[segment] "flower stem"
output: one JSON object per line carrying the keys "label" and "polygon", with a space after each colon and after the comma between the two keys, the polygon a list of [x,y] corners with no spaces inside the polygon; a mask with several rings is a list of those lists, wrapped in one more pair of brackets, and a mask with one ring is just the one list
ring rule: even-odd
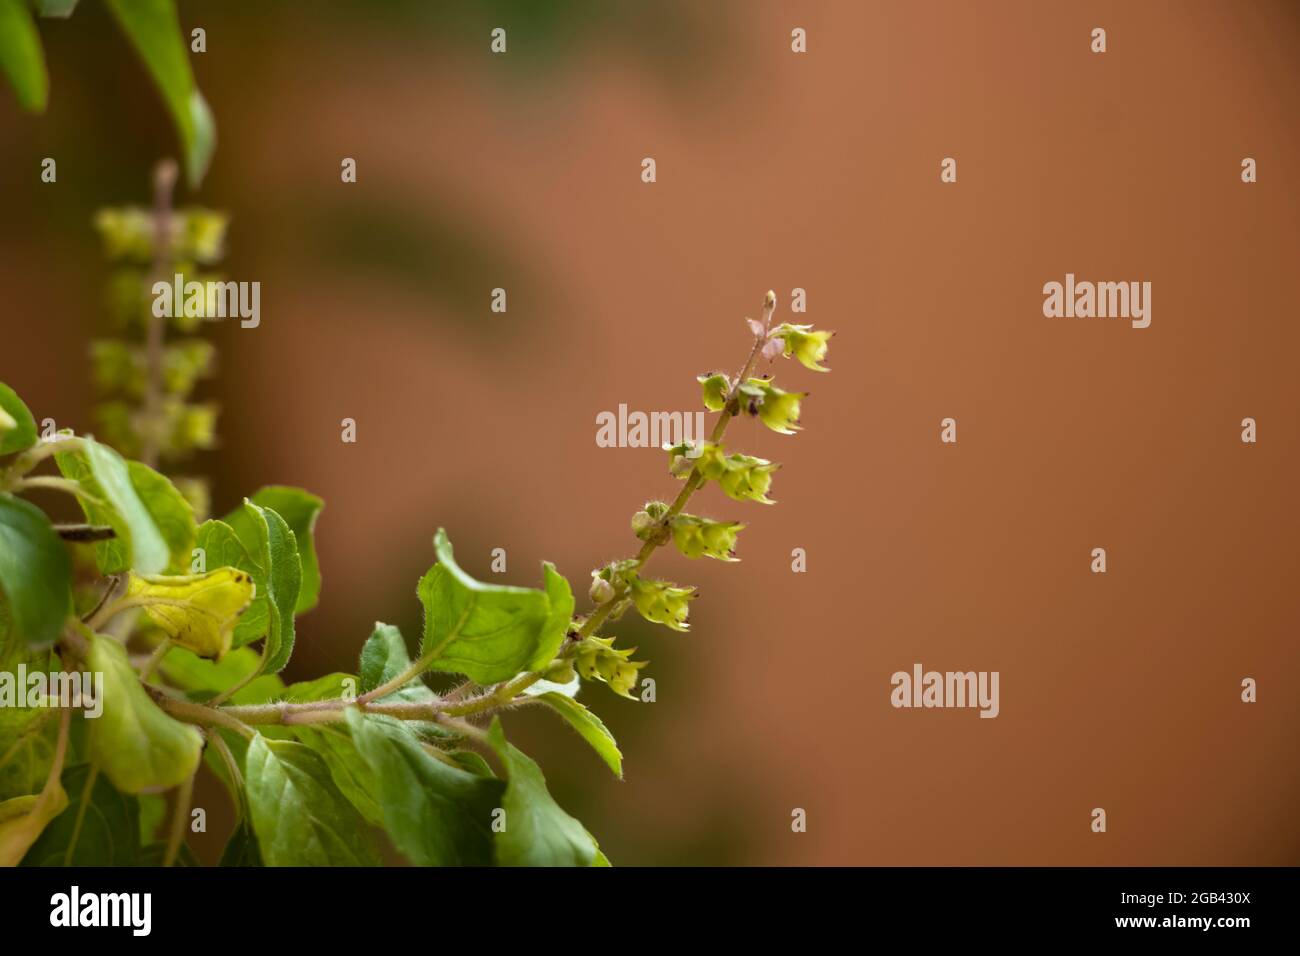
{"label": "flower stem", "polygon": [[[147,314],[146,339],[146,372],[142,405],[141,460],[150,467],[157,467],[164,424],[162,406],[164,347],[167,321],[149,310]],[[172,196],[178,173],[176,161],[168,159],[159,163],[154,169],[154,243],[152,271],[154,281],[164,279],[171,253]]]}
{"label": "flower stem", "polygon": [[[709,439],[712,444],[719,443],[738,408],[740,386],[751,374],[767,338],[776,304],[775,293],[768,291],[763,308],[762,332],[755,334],[751,350],[729,394]],[[597,606],[579,630],[578,640],[589,637],[600,627],[627,593],[627,585],[617,584],[612,598]],[[661,520],[663,524],[680,514],[693,495],[706,483],[697,466],[689,474],[683,487]],[[633,571],[642,568],[655,550],[663,544],[663,540],[652,538],[645,542],[635,557]]]}

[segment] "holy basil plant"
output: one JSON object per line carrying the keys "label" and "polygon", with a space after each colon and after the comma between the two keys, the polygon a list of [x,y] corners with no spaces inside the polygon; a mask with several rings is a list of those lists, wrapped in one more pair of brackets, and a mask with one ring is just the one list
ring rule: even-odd
{"label": "holy basil plant", "polygon": [[[617,642],[615,623],[629,610],[674,630],[686,632],[695,589],[643,574],[652,552],[671,542],[685,557],[735,561],[741,523],[685,512],[693,494],[712,481],[731,499],[769,504],[774,463],[725,449],[722,436],[734,416],[754,416],[782,435],[798,431],[803,393],[781,390],[754,368],[783,354],[821,372],[829,335],[806,326],[770,326],[776,298],[768,293],[746,362],[735,379],[719,372],[701,376],[704,404],[719,415],[708,441],[669,449],[669,474],[685,483],[671,502],[649,501],[631,518],[638,550],[591,573],[591,610],[577,614],[570,582],[547,562],[536,588],[479,582],[459,566],[445,530],[433,535],[433,564],[415,585],[425,624],[413,646],[394,626],[379,623],[360,647],[356,671],[288,685],[278,676],[294,652],[296,618],[315,606],[322,583],[314,543],[322,502],[302,489],[265,487],[219,518],[197,521],[191,504],[165,475],[89,437],[63,432],[40,436],[28,406],[0,383],[0,864],[96,865],[192,864],[195,858],[184,842],[196,773],[214,773],[228,790],[238,818],[220,863],[232,866],[372,866],[396,852],[415,865],[609,865],[594,836],[552,798],[540,766],[508,739],[507,727],[531,708],[549,711],[571,726],[612,774],[622,777],[623,757],[607,726],[577,697],[586,684],[603,683],[618,696],[635,701],[645,662]],[[80,505],[85,522],[58,524],[23,496],[34,490],[67,493]]]}

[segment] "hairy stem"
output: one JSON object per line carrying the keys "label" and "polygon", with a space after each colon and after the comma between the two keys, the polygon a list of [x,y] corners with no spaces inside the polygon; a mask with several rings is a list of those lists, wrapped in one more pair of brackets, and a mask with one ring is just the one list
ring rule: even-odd
{"label": "hairy stem", "polygon": [[[257,734],[248,723],[232,712],[241,708],[215,708],[155,693],[155,699],[162,709],[180,720],[205,726],[223,727],[231,730],[250,740]],[[279,721],[263,720],[252,722],[274,723]]]}
{"label": "hairy stem", "polygon": [[34,476],[19,479],[12,484],[12,491],[19,492],[41,488],[63,492],[102,507],[106,504],[96,496],[91,494],[77,481],[56,476]]}
{"label": "hairy stem", "polygon": [[7,468],[0,472],[0,491],[13,491],[18,483],[43,460],[59,453],[78,450],[85,446],[81,438],[69,436],[60,436],[49,440],[42,440],[16,457]]}

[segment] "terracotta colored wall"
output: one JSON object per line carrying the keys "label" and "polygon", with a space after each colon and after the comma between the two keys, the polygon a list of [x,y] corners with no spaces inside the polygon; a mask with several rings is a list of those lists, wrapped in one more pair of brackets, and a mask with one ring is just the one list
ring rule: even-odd
{"label": "terracotta colored wall", "polygon": [[[641,501],[676,491],[658,451],[595,447],[599,410],[694,408],[697,372],[740,365],[763,290],[808,289],[808,321],[836,329],[828,377],[780,366],[778,380],[812,388],[798,438],[739,423],[733,445],[783,462],[770,510],[703,493],[703,511],[749,521],[735,567],[661,554],[652,567],[702,588],[691,635],[632,626],[658,680],[658,703],[641,707],[585,690],[624,743],[628,780],[615,783],[574,736],[538,713],[512,719],[561,795],[620,863],[1297,863],[1297,537],[1296,315],[1300,15],[1290,3],[821,3],[693,4],[547,30],[512,22],[507,58],[487,54],[487,18],[427,22],[405,5],[386,22],[334,3],[311,22],[284,6],[222,13],[186,4],[185,23],[209,26],[209,52],[195,65],[221,126],[215,167],[198,200],[233,212],[229,276],[263,282],[263,326],[220,329],[224,448],[208,457],[221,507],[264,482],[300,483],[323,495],[321,607],[303,622],[292,677],[348,667],[375,618],[419,629],[414,582],[432,561],[431,532],[445,524],[469,570],[486,576],[491,547],[508,548],[511,580],[533,584],[544,556],[575,582],[634,544],[625,522]],[[60,423],[88,427],[91,396],[79,377],[105,274],[87,224],[96,206],[144,198],[147,166],[172,140],[141,71],[74,20],[46,29],[54,81],[51,115],[33,121],[0,102],[0,376]],[[1001,716],[891,708],[889,675],[918,661],[931,668],[1001,672]],[[1152,282],[1152,325],[1043,317],[1041,287],[1065,276]],[[37,181],[44,155],[61,157],[58,186]],[[338,182],[340,157],[358,158],[359,183]],[[508,314],[487,311],[492,286],[509,289]],[[342,416],[359,421],[358,445],[337,440]],[[939,183],[941,157],[958,158],[958,183]],[[809,53],[789,52],[791,27],[808,29]],[[1258,159],[1259,183],[1239,182],[1241,157]],[[1108,574],[1088,573],[1092,548],[1108,549]],[[1258,704],[1238,701],[1243,676],[1259,680]],[[1092,27],[1108,29],[1108,53],[1088,52]],[[958,444],[938,442],[943,417],[958,419]],[[657,158],[658,183],[639,182],[641,157]],[[1243,416],[1258,419],[1258,444],[1238,440]],[[1108,811],[1108,834],[1089,833],[1089,811]],[[790,833],[791,808],[809,811],[808,833]],[[790,573],[791,548],[807,549],[808,573]]]}

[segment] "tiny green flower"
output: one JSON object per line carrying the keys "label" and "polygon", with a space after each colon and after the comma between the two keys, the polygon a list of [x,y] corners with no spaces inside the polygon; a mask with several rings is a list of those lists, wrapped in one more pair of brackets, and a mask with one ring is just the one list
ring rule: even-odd
{"label": "tiny green flower", "polygon": [[701,382],[703,402],[709,411],[721,411],[725,407],[728,396],[731,390],[731,384],[726,374],[715,372],[708,375],[697,376],[697,381]]}
{"label": "tiny green flower", "polygon": [[222,257],[224,241],[229,219],[227,214],[206,209],[194,208],[187,211],[183,223],[183,233],[178,239],[177,252],[206,265]]}
{"label": "tiny green flower", "polygon": [[216,440],[216,421],[219,409],[215,403],[188,404],[178,400],[169,400],[164,403],[164,412],[168,419],[169,430],[167,447],[175,453],[183,453],[196,449],[206,449],[212,447]]}
{"label": "tiny green flower", "polygon": [[772,339],[780,339],[784,346],[783,353],[786,358],[793,354],[806,368],[821,372],[827,372],[831,370],[819,363],[825,358],[828,348],[828,342],[835,332],[814,330],[811,325],[799,325],[784,323],[769,334]]}
{"label": "tiny green flower", "polygon": [[679,588],[667,582],[637,578],[631,583],[633,599],[638,611],[649,621],[662,624],[675,630],[684,631],[688,630],[689,601],[696,596],[696,588]]}
{"label": "tiny green flower", "polygon": [[800,403],[807,393],[787,392],[775,386],[767,379],[751,378],[741,387],[742,407],[748,414],[758,416],[771,429],[782,434],[792,434],[799,430]]}
{"label": "tiny green flower", "polygon": [[95,216],[95,225],[101,235],[107,257],[112,260],[126,259],[141,262],[149,262],[153,253],[154,223],[146,211],[137,207],[103,208]]}
{"label": "tiny green flower", "polygon": [[669,473],[679,478],[687,478],[693,470],[698,469],[705,480],[718,480],[726,469],[724,452],[721,446],[711,442],[704,442],[699,444],[683,443],[667,448],[670,459]]}
{"label": "tiny green flower", "polygon": [[765,504],[772,504],[776,502],[766,496],[771,484],[771,474],[781,466],[763,459],[740,454],[733,454],[726,458],[727,469],[718,481],[726,494],[736,500],[750,500]]}
{"label": "tiny green flower", "polygon": [[605,682],[617,695],[634,700],[630,692],[638,683],[638,671],[649,662],[636,662],[629,660],[636,648],[617,650],[613,648],[614,638],[589,637],[583,642],[576,657],[576,669],[583,679]]}
{"label": "tiny green flower", "polygon": [[705,442],[700,456],[693,460],[686,457],[689,446],[684,444],[669,448],[671,474],[684,479],[696,468],[704,479],[718,481],[725,493],[736,500],[751,500],[767,504],[775,503],[766,497],[772,474],[779,466],[767,460],[738,453],[727,455],[721,446],[711,442]]}
{"label": "tiny green flower", "polygon": [[687,557],[698,558],[706,555],[723,561],[737,561],[734,552],[738,532],[745,526],[738,522],[721,522],[687,514],[679,514],[672,519],[671,524],[674,541],[679,551]]}

